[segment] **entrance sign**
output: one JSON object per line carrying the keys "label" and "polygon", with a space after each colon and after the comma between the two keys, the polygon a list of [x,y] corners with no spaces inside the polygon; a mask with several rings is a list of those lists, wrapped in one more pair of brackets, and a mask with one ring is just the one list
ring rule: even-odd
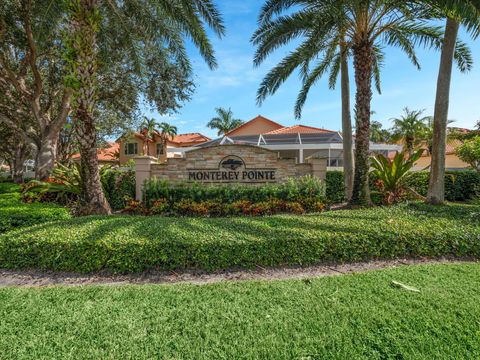
{"label": "entrance sign", "polygon": [[217,169],[194,169],[188,170],[188,181],[213,182],[223,183],[236,182],[267,183],[272,182],[276,182],[276,168],[261,168],[249,169],[246,167],[243,159],[234,155],[229,155],[221,160]]}
{"label": "entrance sign", "polygon": [[325,179],[326,169],[326,159],[309,159],[307,163],[298,164],[295,158],[279,158],[278,152],[251,145],[229,144],[197,148],[185,152],[185,156],[181,158],[168,158],[166,162],[159,163],[156,159],[148,157],[135,157],[136,168],[137,199],[141,199],[143,185],[146,180],[153,177],[173,183],[194,183],[226,185],[236,183],[256,185],[270,183],[281,183],[286,181],[290,178],[312,175]]}

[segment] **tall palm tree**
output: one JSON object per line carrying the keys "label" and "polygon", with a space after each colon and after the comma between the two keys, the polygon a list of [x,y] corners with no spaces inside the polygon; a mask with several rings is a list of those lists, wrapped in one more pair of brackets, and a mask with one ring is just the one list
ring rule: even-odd
{"label": "tall palm tree", "polygon": [[446,19],[445,34],[442,46],[435,102],[434,115],[434,126],[432,144],[432,151],[431,155],[432,159],[430,173],[429,185],[426,202],[432,204],[441,204],[444,202],[445,176],[445,159],[448,117],[450,86],[452,73],[453,63],[455,56],[454,52],[455,46],[459,44],[457,39],[460,23],[465,24],[469,30],[471,30],[474,37],[478,37],[480,24],[480,1],[476,0],[426,0],[421,2],[432,7],[432,10],[440,12]]}
{"label": "tall palm tree", "polygon": [[[274,93],[296,68],[300,68],[305,82],[297,104],[302,105],[302,98],[325,71],[331,69],[338,74],[339,58],[348,51],[352,55],[355,73],[356,93],[355,115],[356,119],[355,173],[352,197],[350,203],[354,205],[371,205],[368,182],[370,123],[370,105],[372,97],[372,78],[378,85],[379,79],[379,67],[375,65],[383,60],[382,46],[388,45],[398,47],[405,52],[415,66],[420,67],[414,50],[416,45],[431,46],[438,46],[442,36],[440,28],[420,19],[427,17],[422,6],[418,6],[414,1],[394,0],[267,0],[260,16],[260,26],[254,35],[253,42],[259,45],[255,57],[255,63],[260,64],[272,52],[293,39],[303,38],[303,42],[283,59],[264,79],[258,91],[257,99],[261,102],[264,97]],[[288,9],[292,10],[290,14],[272,18]],[[310,68],[311,58],[315,61],[314,66]],[[340,44],[344,50],[338,51]]]}
{"label": "tall palm tree", "polygon": [[159,124],[159,128],[161,132],[161,136],[162,146],[165,146],[167,142],[169,139],[173,139],[177,134],[177,127],[169,124],[165,122],[163,122]]}
{"label": "tall palm tree", "polygon": [[[80,147],[81,159],[81,175],[83,180],[82,197],[86,214],[110,214],[111,210],[102,190],[99,173],[96,146],[97,138],[94,113],[96,98],[97,54],[98,56],[97,36],[102,30],[102,19],[101,6],[108,7],[109,13],[120,16],[117,8],[128,6],[139,11],[145,10],[143,14],[145,19],[157,26],[147,26],[141,21],[137,23],[137,29],[128,29],[128,31],[145,34],[160,48],[167,46],[188,68],[188,58],[186,54],[183,35],[190,37],[211,69],[216,68],[216,63],[212,46],[206,33],[205,24],[212,28],[219,37],[225,32],[221,17],[212,0],[186,0],[182,1],[160,0],[144,1],[140,7],[138,1],[128,0],[123,1],[115,0],[69,0],[68,4],[69,16],[69,34],[66,43],[66,59],[69,65],[69,73],[66,78],[68,85],[75,91],[74,122],[76,132]],[[132,46],[131,51],[135,51],[136,47]],[[130,36],[126,30],[125,37]]]}
{"label": "tall palm tree", "polygon": [[393,121],[392,136],[392,140],[397,141],[401,141],[405,144],[405,149],[409,156],[413,155],[414,148],[420,144],[424,138],[428,124],[428,117],[422,117],[424,110],[410,110],[407,106],[404,110],[404,114],[399,118],[390,119]]}
{"label": "tall palm tree", "polygon": [[150,155],[149,150],[148,142],[153,140],[154,138],[156,127],[158,125],[155,119],[151,118],[144,117],[143,121],[140,125],[140,132],[143,136],[145,140],[144,143],[144,153],[148,156]]}
{"label": "tall palm tree", "polygon": [[244,121],[239,119],[234,118],[231,108],[227,109],[220,107],[215,109],[217,116],[212,118],[207,125],[209,128],[218,130],[217,134],[219,135],[225,134],[236,128],[244,123]]}

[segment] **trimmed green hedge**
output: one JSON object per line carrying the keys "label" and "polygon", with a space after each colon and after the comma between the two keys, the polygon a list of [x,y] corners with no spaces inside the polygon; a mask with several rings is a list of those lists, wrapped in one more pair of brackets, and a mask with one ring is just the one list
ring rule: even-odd
{"label": "trimmed green hedge", "polygon": [[[473,199],[480,194],[480,173],[472,170],[461,170],[457,171],[447,171],[445,177],[445,196],[448,201],[465,201]],[[328,201],[334,203],[339,203],[344,201],[343,171],[328,171],[326,178],[326,192]],[[406,179],[407,186],[412,188],[423,196],[427,195],[429,179],[429,172],[425,171],[411,172]],[[371,187],[372,191],[376,190],[373,185],[374,178],[371,178]]]}
{"label": "trimmed green hedge", "polygon": [[151,269],[198,269],[211,270],[241,267],[292,265],[304,265],[322,262],[347,262],[404,257],[433,257],[448,256],[480,258],[480,206],[454,204],[441,207],[432,207],[419,203],[386,208],[382,207],[363,210],[350,210],[327,212],[319,215],[303,216],[275,216],[263,218],[242,217],[226,218],[176,218],[125,216],[77,218],[58,223],[49,223],[9,232],[0,236],[0,267],[16,269],[27,268],[83,272],[107,270],[115,272],[136,272]]}
{"label": "trimmed green hedge", "polygon": [[67,209],[50,203],[34,203],[30,204],[21,202],[21,196],[19,192],[19,186],[11,183],[0,183],[0,234],[21,227],[34,225],[56,220],[65,220],[71,218]]}

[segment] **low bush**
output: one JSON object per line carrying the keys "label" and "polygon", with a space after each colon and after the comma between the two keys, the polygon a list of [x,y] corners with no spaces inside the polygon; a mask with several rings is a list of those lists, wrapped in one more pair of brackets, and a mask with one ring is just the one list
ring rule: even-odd
{"label": "low bush", "polygon": [[69,219],[70,217],[68,210],[54,204],[42,203],[25,203],[21,201],[20,188],[18,185],[9,183],[0,183],[0,234],[18,228],[52,221]]}
{"label": "low bush", "polygon": [[284,212],[290,212],[297,213],[322,211],[326,207],[325,184],[317,178],[307,176],[296,179],[292,179],[282,184],[269,184],[260,186],[242,185],[221,186],[198,184],[194,183],[172,184],[165,181],[154,179],[147,181],[144,188],[144,201],[146,209],[137,204],[131,203],[126,211],[137,213],[143,211],[149,214],[165,214],[222,216],[229,215],[269,215]]}
{"label": "low bush", "polygon": [[[446,206],[433,207],[420,203],[356,210],[347,210],[328,212],[316,215],[281,215],[262,218],[248,217],[216,218],[181,218],[129,216],[85,217],[20,229],[0,235],[0,268],[32,268],[48,270],[86,272],[106,270],[120,273],[141,271],[151,269],[193,269],[214,270],[241,267],[292,265],[304,265],[316,263],[347,262],[414,257],[465,257],[480,258],[480,206],[454,204]],[[237,203],[240,212],[245,204]]]}

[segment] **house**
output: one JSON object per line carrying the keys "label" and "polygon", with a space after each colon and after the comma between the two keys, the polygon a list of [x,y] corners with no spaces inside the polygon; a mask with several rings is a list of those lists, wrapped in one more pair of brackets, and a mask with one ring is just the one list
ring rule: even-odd
{"label": "house", "polygon": [[[260,115],[241,125],[235,129],[216,139],[204,142],[193,146],[167,150],[183,156],[185,152],[201,147],[216,145],[231,144],[246,144],[258,146],[277,152],[280,158],[287,158],[296,159],[296,163],[304,163],[307,158],[326,158],[329,169],[343,167],[343,140],[340,132],[304,125],[285,126]],[[371,143],[370,147],[372,151],[379,152],[386,154],[391,151],[401,150],[401,146],[388,144],[377,144]]]}
{"label": "house", "polygon": [[[106,147],[102,148],[98,148],[97,151],[98,163],[101,165],[106,165],[108,164],[115,165],[119,164],[119,154],[120,144],[117,142],[107,142]],[[80,162],[80,154],[78,153],[72,156],[71,159],[76,162]]]}
{"label": "house", "polygon": [[176,149],[188,148],[210,141],[211,139],[199,133],[190,133],[177,135],[172,138],[167,138],[165,143],[160,132],[156,131],[153,135],[151,139],[146,138],[142,133],[136,132],[123,136],[117,140],[119,147],[119,160],[120,164],[124,164],[135,157],[144,155],[156,157],[161,161],[165,161],[169,157],[181,157],[182,151],[176,151]]}
{"label": "house", "polygon": [[[470,165],[464,162],[457,156],[455,151],[458,146],[462,145],[462,141],[457,139],[448,141],[446,146],[445,165],[445,170],[459,170],[466,169],[470,168]],[[421,158],[418,160],[413,169],[417,171],[426,169],[430,166],[431,162],[431,154],[427,148],[426,148]]]}

